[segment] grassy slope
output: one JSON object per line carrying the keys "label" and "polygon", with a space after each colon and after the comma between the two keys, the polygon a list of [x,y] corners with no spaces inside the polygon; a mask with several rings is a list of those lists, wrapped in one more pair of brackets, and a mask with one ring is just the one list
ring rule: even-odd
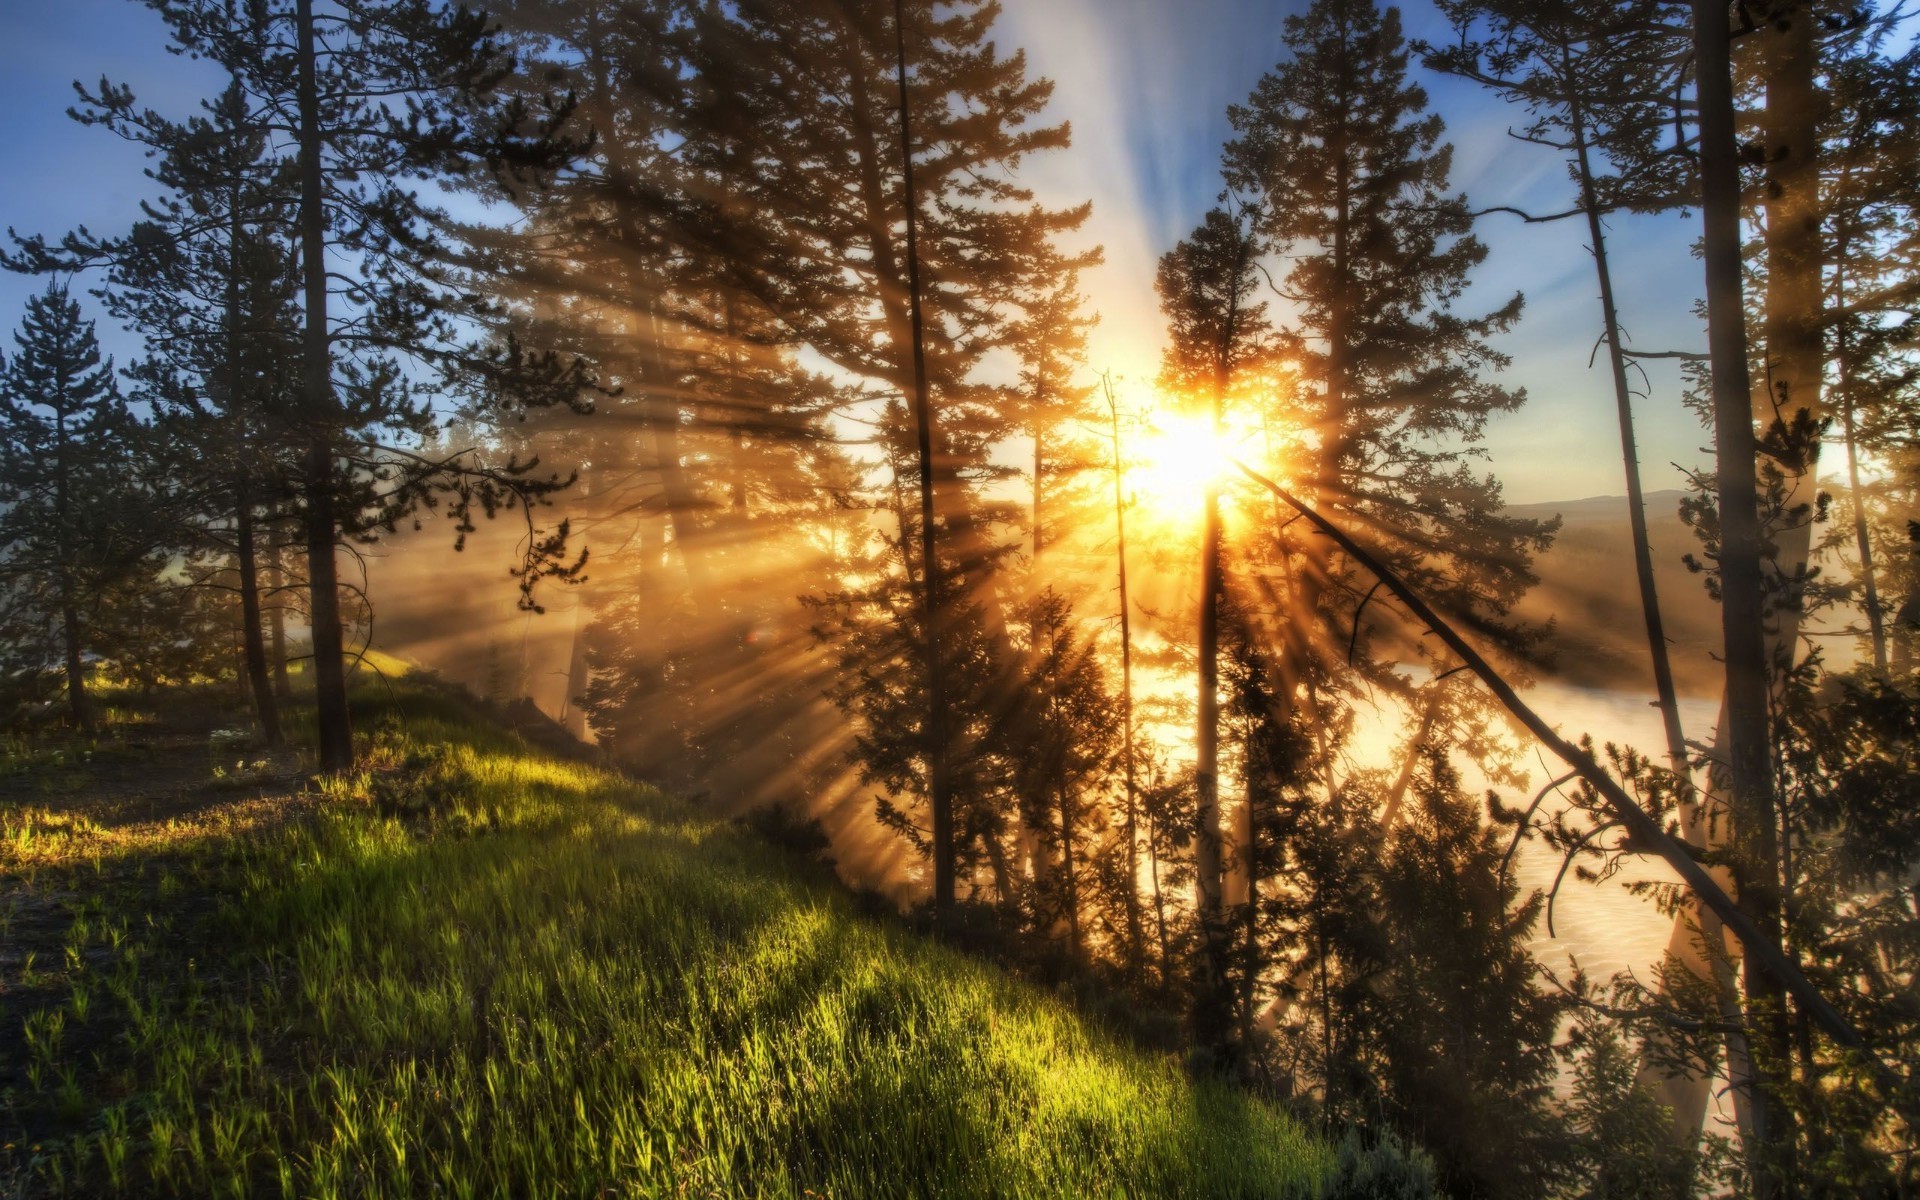
{"label": "grassy slope", "polygon": [[883,1195],[1262,1196],[1312,1193],[1331,1156],[1279,1113],[1103,1038],[1055,1000],[945,949],[857,915],[846,898],[779,851],[610,774],[539,757],[448,700],[408,691],[385,701],[374,756],[394,763],[426,746],[448,746],[432,774],[454,799],[431,819],[394,820],[346,794],[279,821],[232,814],[118,834],[5,812],[4,888],[59,900],[74,916],[61,963],[4,991],[3,1038],[25,1023],[24,1059],[5,1123],[21,1139],[0,1162],[0,1189],[67,1187],[213,1195]]}

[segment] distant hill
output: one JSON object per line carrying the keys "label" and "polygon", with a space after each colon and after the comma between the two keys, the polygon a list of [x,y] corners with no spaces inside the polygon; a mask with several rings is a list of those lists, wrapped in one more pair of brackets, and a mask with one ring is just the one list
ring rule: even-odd
{"label": "distant hill", "polygon": [[[1565,682],[1586,686],[1651,686],[1645,630],[1634,566],[1627,503],[1622,496],[1597,496],[1574,500],[1511,506],[1509,512],[1538,519],[1560,515],[1564,523],[1552,549],[1535,564],[1542,582],[1520,604],[1518,614],[1534,621],[1557,620],[1550,648],[1555,660],[1551,674]],[[1720,677],[1712,655],[1720,640],[1719,610],[1706,594],[1703,578],[1687,570],[1682,558],[1699,545],[1677,514],[1683,491],[1666,490],[1646,494],[1646,510],[1657,586],[1678,687],[1687,694],[1712,695],[1719,691]]]}

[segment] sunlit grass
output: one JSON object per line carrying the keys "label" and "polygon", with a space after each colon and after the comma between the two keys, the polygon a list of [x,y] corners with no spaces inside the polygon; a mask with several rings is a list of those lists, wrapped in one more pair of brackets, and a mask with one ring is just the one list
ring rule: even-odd
{"label": "sunlit grass", "polygon": [[[1116,1045],[1048,996],[886,922],[873,921],[790,857],[731,826],[695,819],[673,802],[593,768],[541,758],[443,698],[373,687],[360,712],[380,732],[364,773],[328,783],[328,797],[301,820],[236,825],[216,819],[119,835],[41,811],[8,812],[0,830],[5,873],[60,871],[72,918],[62,962],[17,964],[8,992],[38,998],[3,1018],[21,1034],[28,1090],[7,1103],[37,1140],[8,1151],[37,1184],[55,1191],[244,1196],[725,1195],[1267,1196],[1311,1193],[1329,1155],[1282,1115],[1222,1085],[1190,1082],[1175,1064]],[[90,892],[86,880],[138,864],[139,884]]]}

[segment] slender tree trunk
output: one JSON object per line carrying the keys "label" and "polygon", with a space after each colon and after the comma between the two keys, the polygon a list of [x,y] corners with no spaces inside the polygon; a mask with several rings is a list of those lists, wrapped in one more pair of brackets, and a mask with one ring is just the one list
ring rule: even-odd
{"label": "slender tree trunk", "polygon": [[[1867,620],[1875,670],[1885,672],[1888,668],[1888,648],[1884,614],[1879,596],[1875,560],[1866,508],[1866,494],[1861,484],[1854,388],[1855,365],[1850,332],[1843,318],[1837,333],[1836,355],[1839,371],[1838,397],[1853,518],[1853,529],[1863,590],[1863,608]],[[1838,301],[1843,314],[1847,305],[1844,273],[1839,284]]]}
{"label": "slender tree trunk", "polygon": [[352,726],[347,694],[336,557],[337,522],[334,504],[334,407],[331,384],[322,149],[312,0],[296,0],[299,129],[300,217],[305,306],[303,377],[309,437],[304,463],[305,521],[319,762],[323,772],[350,768],[353,758]]}
{"label": "slender tree trunk", "polygon": [[1172,965],[1170,940],[1164,894],[1161,884],[1160,870],[1157,852],[1157,825],[1149,816],[1147,832],[1147,844],[1150,878],[1157,928],[1157,937],[1159,952],[1159,975],[1161,987],[1165,989],[1170,986]]}
{"label": "slender tree trunk", "polygon": [[1063,890],[1066,904],[1070,959],[1075,963],[1079,962],[1082,948],[1079,905],[1078,876],[1075,852],[1074,809],[1070,787],[1063,784],[1058,788],[1058,805],[1060,816],[1060,834],[1062,842]]}
{"label": "slender tree trunk", "polygon": [[242,480],[236,512],[236,553],[240,591],[243,658],[262,739],[268,747],[278,748],[283,742],[276,699],[272,688],[263,633],[254,521],[251,500]]}
{"label": "slender tree trunk", "polygon": [[[1626,360],[1612,280],[1600,199],[1595,188],[1583,107],[1577,99],[1570,106],[1581,207],[1587,222],[1602,311],[1603,329],[1620,433],[1634,558],[1647,643],[1669,766],[1688,785],[1680,801],[1682,825],[1689,839],[1705,845],[1711,836],[1711,815],[1690,786],[1691,772],[1652,561]],[[1696,899],[1676,918],[1667,952],[1719,992],[1723,1016],[1738,1017],[1738,984],[1724,950],[1725,939],[1720,919]],[[1647,1067],[1641,1074],[1672,1112],[1671,1135],[1676,1144],[1697,1144],[1710,1097],[1712,1078],[1672,1075]],[[1731,1070],[1744,1078],[1748,1057],[1742,1035],[1728,1034]],[[1734,1098],[1743,1128],[1747,1119],[1744,1094]],[[1562,63],[1572,76],[1572,64]]]}
{"label": "slender tree trunk", "polygon": [[[1117,404],[1109,377],[1102,383],[1110,412],[1113,459],[1114,502],[1117,540],[1118,601],[1122,675],[1121,702],[1123,721],[1123,765],[1125,789],[1124,835],[1127,843],[1126,919],[1130,970],[1137,976],[1143,968],[1142,924],[1138,880],[1138,795],[1133,726],[1131,641],[1124,489],[1124,463]],[[1038,493],[1036,481],[1036,548],[1038,543]],[[1156,863],[1154,886],[1157,903],[1159,896]]]}
{"label": "slender tree trunk", "polygon": [[285,704],[292,696],[288,666],[287,641],[285,629],[285,578],[281,565],[281,549],[273,545],[268,556],[268,585],[273,597],[268,609],[273,690],[277,700]]}
{"label": "slender tree trunk", "polygon": [[277,703],[272,688],[263,636],[255,519],[251,483],[255,465],[254,432],[245,414],[251,399],[243,383],[241,322],[241,250],[243,235],[241,180],[237,173],[228,179],[228,249],[223,320],[226,361],[224,373],[230,416],[239,416],[243,422],[238,449],[240,460],[234,481],[236,560],[241,607],[242,657],[261,736],[267,748],[279,748],[283,742]]}
{"label": "slender tree trunk", "polygon": [[1681,776],[1688,774],[1688,758],[1653,565],[1638,454],[1626,357],[1621,341],[1600,200],[1595,191],[1583,113],[1577,101],[1573,107],[1574,137],[1582,206],[1586,217],[1598,284],[1611,379],[1615,395],[1636,574],[1658,704],[1670,767]]}
{"label": "slender tree trunk", "polygon": [[[1694,0],[1693,15],[1698,94],[1706,293],[1721,543],[1719,564],[1726,678],[1726,743],[1739,907],[1765,937],[1778,943],[1780,927],[1776,825],[1769,748],[1769,678],[1764,610],[1763,537],[1758,510],[1756,459],[1742,290],[1740,171],[1731,79],[1729,9],[1723,0]],[[1785,1015],[1783,989],[1750,951],[1743,956],[1744,983],[1761,1049],[1757,1083],[1748,1098],[1753,1145],[1748,1147],[1755,1195],[1767,1200],[1781,1193],[1786,1142],[1764,1075],[1782,1065],[1788,1045],[1776,1036]]]}
{"label": "slender tree trunk", "polygon": [[584,741],[588,734],[587,714],[582,701],[590,681],[587,654],[588,606],[584,592],[576,590],[575,617],[574,628],[569,658],[563,711],[565,728],[576,738]]}
{"label": "slender tree trunk", "polygon": [[[749,476],[744,431],[736,414],[729,427],[730,465],[729,513],[731,522],[736,529],[745,529],[749,513]],[[726,383],[730,395],[737,396],[741,389],[741,370],[738,353],[740,337],[734,297],[730,291],[723,297],[723,325],[726,342]]]}
{"label": "slender tree trunk", "polygon": [[75,728],[84,731],[92,727],[92,709],[86,686],[82,626],[77,606],[71,599],[62,603],[62,619],[70,721]]}
{"label": "slender tree trunk", "polygon": [[[79,610],[74,568],[70,559],[60,563],[59,586],[70,720],[77,731],[91,729],[93,717],[87,690],[83,657],[84,640]],[[55,479],[55,519],[61,529],[70,528],[69,439],[64,406],[56,410]]]}
{"label": "slender tree trunk", "polygon": [[938,561],[935,530],[936,480],[934,417],[929,395],[920,286],[906,40],[903,0],[895,0],[901,155],[906,238],[906,270],[913,382],[912,409],[916,426],[920,489],[923,649],[928,698],[926,739],[933,850],[933,901],[936,913],[948,913],[954,905],[956,864],[953,805],[948,759],[949,731],[941,641],[943,633],[942,572]]}
{"label": "slender tree trunk", "polygon": [[1045,543],[1044,509],[1045,431],[1039,409],[1044,396],[1044,385],[1036,385],[1035,414],[1032,425],[1033,448],[1032,511],[1032,526],[1033,556],[1036,568]]}
{"label": "slender tree trunk", "polygon": [[[1210,480],[1205,493],[1197,657],[1196,791],[1197,795],[1195,840],[1196,906],[1205,944],[1200,967],[1199,992],[1202,1005],[1223,986],[1224,930],[1222,926],[1223,891],[1223,858],[1218,791],[1219,705],[1218,697],[1219,599],[1221,590],[1219,485]],[[1214,400],[1214,428],[1218,428],[1219,397]],[[1201,1030],[1202,1037],[1219,1036],[1220,1030]]]}
{"label": "slender tree trunk", "polygon": [[1243,1045],[1251,1046],[1254,1030],[1255,1006],[1262,961],[1259,951],[1258,876],[1255,835],[1257,786],[1250,753],[1245,769],[1242,831],[1242,866],[1245,882],[1243,917],[1244,959],[1240,1000],[1240,1033]]}

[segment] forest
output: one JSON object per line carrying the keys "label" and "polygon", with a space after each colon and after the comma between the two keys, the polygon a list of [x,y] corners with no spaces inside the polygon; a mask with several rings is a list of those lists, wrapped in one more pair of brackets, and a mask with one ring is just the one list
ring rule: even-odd
{"label": "forest", "polygon": [[0,347],[0,1196],[914,1196],[1815,1198],[1920,1196],[1920,14],[1902,0],[1194,0],[94,0],[0,10],[8,109]]}

